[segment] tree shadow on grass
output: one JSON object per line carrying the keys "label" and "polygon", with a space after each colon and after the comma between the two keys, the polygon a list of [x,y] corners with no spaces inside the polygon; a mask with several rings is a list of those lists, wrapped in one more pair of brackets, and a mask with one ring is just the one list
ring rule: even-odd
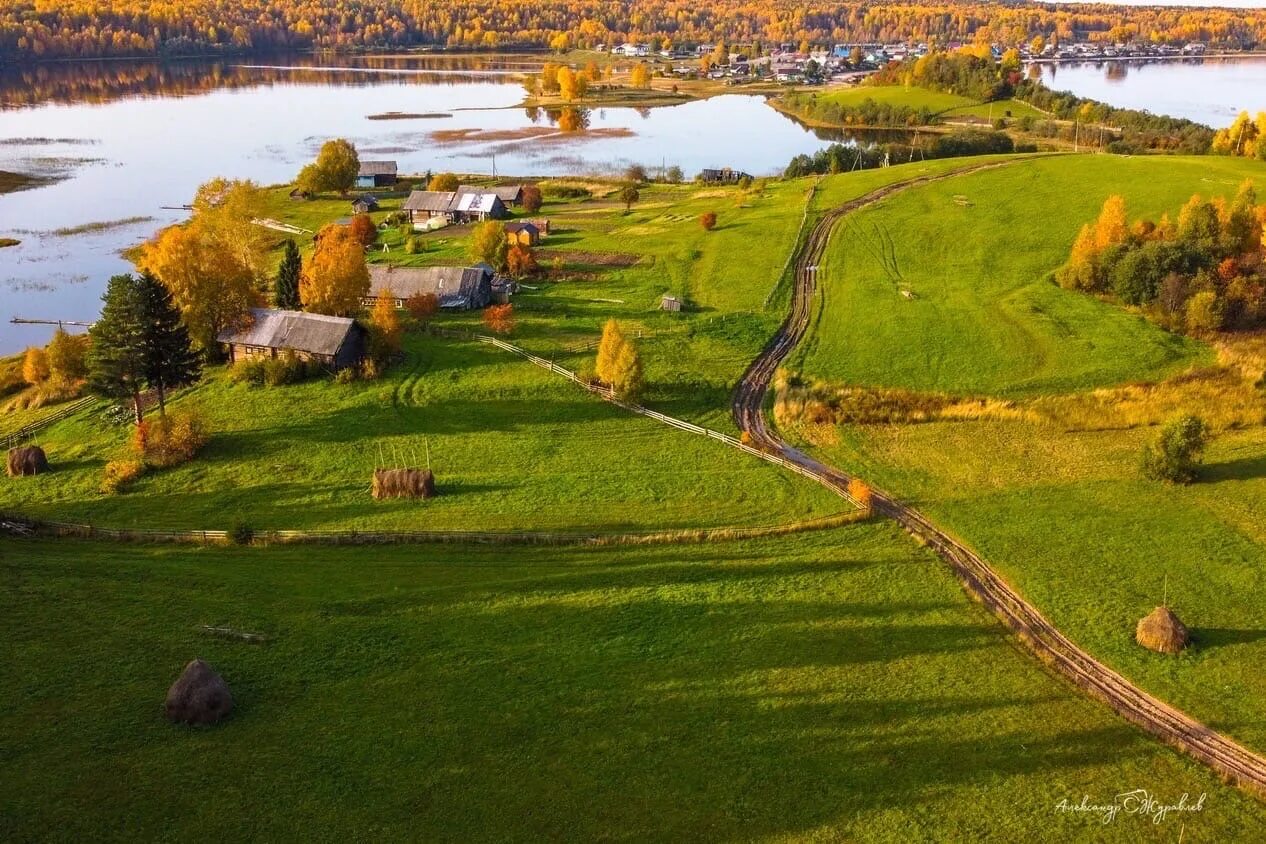
{"label": "tree shadow on grass", "polygon": [[1227,481],[1242,481],[1255,479],[1266,478],[1266,455],[1254,457],[1243,458],[1214,464],[1206,464],[1201,470],[1201,480],[1212,483]]}
{"label": "tree shadow on grass", "polygon": [[1191,629],[1191,637],[1194,644],[1202,650],[1241,644],[1249,644],[1266,639],[1266,628],[1259,629],[1199,627]]}

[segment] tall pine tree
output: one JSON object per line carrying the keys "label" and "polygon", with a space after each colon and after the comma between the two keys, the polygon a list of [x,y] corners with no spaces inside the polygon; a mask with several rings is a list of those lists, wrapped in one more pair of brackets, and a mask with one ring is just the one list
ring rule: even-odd
{"label": "tall pine tree", "polygon": [[274,283],[274,306],[281,309],[296,310],[301,309],[299,287],[302,270],[302,264],[299,251],[293,239],[289,239],[286,243],[282,260]]}
{"label": "tall pine tree", "polygon": [[201,372],[201,364],[191,345],[191,339],[169,290],[148,272],[135,281],[141,304],[143,319],[144,375],[147,386],[157,392],[160,414],[165,415],[165,400],[168,389],[197,380]]}
{"label": "tall pine tree", "polygon": [[100,318],[90,329],[91,342],[88,362],[89,374],[87,383],[89,391],[96,395],[107,398],[128,399],[132,400],[135,420],[139,426],[143,418],[141,395],[146,379],[145,310],[137,283],[133,276],[126,274],[112,277],[103,296],[103,306]]}

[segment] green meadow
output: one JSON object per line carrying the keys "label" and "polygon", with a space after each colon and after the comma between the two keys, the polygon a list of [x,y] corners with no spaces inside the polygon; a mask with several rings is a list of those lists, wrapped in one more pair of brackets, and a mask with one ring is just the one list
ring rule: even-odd
{"label": "green meadow", "polygon": [[[1263,807],[1056,680],[1016,649],[996,622],[967,600],[941,563],[885,523],[768,541],[631,549],[343,548],[187,548],[0,541],[0,625],[11,654],[0,666],[7,704],[0,712],[6,763],[0,771],[0,833],[10,840],[44,837],[108,840],[203,837],[486,841],[559,839],[880,841],[1013,839],[1019,830],[1045,841],[1174,839],[1240,841],[1266,823]],[[214,729],[174,728],[160,715],[165,688],[194,655],[207,659],[231,685],[237,709]],[[1124,813],[1105,826],[1096,815],[1058,812],[1059,801],[1103,800],[1142,787],[1166,802],[1207,793],[1203,811],[1162,821]],[[208,636],[203,624],[265,634],[263,645]]]}
{"label": "green meadow", "polygon": [[[40,440],[56,470],[46,476],[0,479],[0,510],[108,527],[226,529],[241,521],[257,529],[574,530],[608,532],[784,523],[839,512],[846,505],[818,485],[712,440],[635,416],[518,357],[490,346],[410,335],[406,359],[379,381],[335,385],[327,379],[272,388],[231,383],[222,367],[173,403],[176,409],[198,411],[213,435],[195,461],[145,475],[125,493],[110,495],[98,492],[105,462],[128,455],[131,426],[109,420],[99,411],[82,413],[41,432]],[[374,501],[369,493],[372,470],[379,465],[425,465],[428,453],[441,495],[429,501]]]}
{"label": "green meadow", "polygon": [[850,216],[837,230],[822,265],[813,336],[799,351],[795,366],[813,374],[853,384],[1011,396],[1072,391],[1166,376],[1212,359],[1206,346],[1162,331],[1120,307],[1053,286],[1048,275],[1064,261],[1080,226],[1095,217],[1107,195],[1123,194],[1131,217],[1173,215],[1191,194],[1228,195],[1247,177],[1266,181],[1266,169],[1260,163],[1214,157],[1049,156],[908,190]]}

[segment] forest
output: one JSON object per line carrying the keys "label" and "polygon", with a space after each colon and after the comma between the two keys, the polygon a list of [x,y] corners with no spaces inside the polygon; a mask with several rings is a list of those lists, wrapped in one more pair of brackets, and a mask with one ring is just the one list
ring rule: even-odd
{"label": "forest", "polygon": [[1137,39],[1176,44],[1195,40],[1238,50],[1266,42],[1266,11],[1241,9],[1139,8],[1037,3],[921,2],[850,3],[726,0],[700,5],[674,0],[566,0],[477,3],[466,0],[292,0],[121,0],[105,3],[88,0],[11,0],[0,11],[0,63],[29,59],[81,58],[259,52],[292,49],[387,49],[424,45],[464,48],[532,47],[558,49],[611,45],[629,41],[659,48],[717,42],[753,44],[972,40],[1016,46],[1038,35],[1055,40],[1123,41]]}

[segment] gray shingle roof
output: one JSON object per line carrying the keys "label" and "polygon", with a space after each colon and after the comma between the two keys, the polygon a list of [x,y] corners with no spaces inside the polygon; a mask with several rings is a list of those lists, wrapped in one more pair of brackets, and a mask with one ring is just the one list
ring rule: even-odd
{"label": "gray shingle roof", "polygon": [[443,212],[449,211],[456,193],[452,192],[421,191],[413,191],[402,206],[403,210],[412,211]]}
{"label": "gray shingle roof", "polygon": [[403,299],[418,294],[432,293],[438,298],[441,307],[460,308],[478,308],[487,304],[491,278],[491,272],[487,269],[476,267],[401,267],[376,264],[369,266],[371,282],[371,296],[377,296],[389,288],[396,297]]}
{"label": "gray shingle roof", "polygon": [[237,330],[227,329],[218,335],[217,340],[222,343],[254,346],[284,350],[288,349],[323,355],[335,355],[356,326],[353,319],[286,310],[252,308],[250,312],[252,320],[250,325]]}
{"label": "gray shingle roof", "polygon": [[361,161],[359,165],[359,176],[397,175],[397,161]]}

